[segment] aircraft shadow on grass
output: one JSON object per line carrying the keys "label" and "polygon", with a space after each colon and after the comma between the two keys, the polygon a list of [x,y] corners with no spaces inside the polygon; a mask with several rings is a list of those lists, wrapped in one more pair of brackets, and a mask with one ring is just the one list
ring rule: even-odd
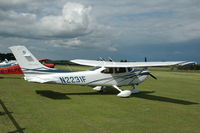
{"label": "aircraft shadow on grass", "polygon": [[[51,99],[61,99],[59,100],[64,99],[71,99],[71,98],[67,96],[69,95],[99,95],[103,93],[99,92],[90,92],[76,93],[63,93],[50,90],[36,90],[35,93],[40,95]],[[109,92],[106,92],[108,93],[104,93],[102,94],[109,95],[114,95],[117,93],[111,92],[113,93]]]}
{"label": "aircraft shadow on grass", "polygon": [[[40,95],[51,99],[55,99],[56,101],[56,99],[60,100],[65,99],[71,99],[71,98],[67,96],[70,95],[102,95],[100,94],[107,95],[116,95],[116,92],[115,91],[111,92],[112,91],[104,92],[91,92],[75,93],[63,93],[50,90],[36,90],[36,93]],[[164,102],[179,104],[185,105],[200,104],[198,103],[185,100],[175,99],[176,98],[171,98],[160,96],[153,95],[150,93],[154,93],[156,91],[141,91],[141,92],[137,94],[134,94],[130,97],[140,98],[148,100],[150,100]]]}
{"label": "aircraft shadow on grass", "polygon": [[154,91],[141,91],[140,93],[132,95],[132,97],[141,98],[149,100],[158,101],[172,103],[185,105],[200,104],[196,102],[186,101],[188,100],[183,100],[172,98],[165,97],[161,96],[152,95],[150,94],[156,92]]}
{"label": "aircraft shadow on grass", "polygon": [[59,100],[64,99],[71,99],[64,93],[59,92],[48,90],[36,90],[36,93],[42,96],[52,99],[61,99]]}

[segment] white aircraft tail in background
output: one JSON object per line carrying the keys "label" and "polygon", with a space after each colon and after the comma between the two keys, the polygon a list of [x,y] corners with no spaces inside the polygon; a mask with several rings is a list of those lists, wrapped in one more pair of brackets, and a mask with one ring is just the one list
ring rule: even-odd
{"label": "white aircraft tail in background", "polygon": [[[168,66],[175,65],[183,63],[183,61],[165,62],[113,62],[105,61],[83,60],[74,60],[70,61],[81,65],[94,66],[94,68],[90,70],[76,72],[72,71],[59,70],[46,67],[39,62],[26,47],[22,46],[14,46],[10,48],[25,75],[24,79],[30,82],[47,83],[69,84],[86,85],[95,86],[93,89],[97,91],[100,91],[106,88],[106,86],[111,86],[116,89],[120,92],[117,96],[122,97],[129,97],[133,93],[137,93],[140,91],[134,87],[138,85],[147,79],[148,76],[155,78],[148,70],[142,69],[134,69],[134,67],[140,67],[163,66]],[[123,90],[118,87],[121,86],[126,86],[128,85],[133,86],[133,90]]]}
{"label": "white aircraft tail in background", "polygon": [[42,67],[46,68],[48,67],[46,67],[39,62],[38,59],[35,58],[32,54],[26,47],[20,46],[15,46],[17,47],[13,47],[9,48],[11,49],[13,53],[15,53],[14,55],[17,60],[18,63],[25,68],[33,69],[44,68]]}

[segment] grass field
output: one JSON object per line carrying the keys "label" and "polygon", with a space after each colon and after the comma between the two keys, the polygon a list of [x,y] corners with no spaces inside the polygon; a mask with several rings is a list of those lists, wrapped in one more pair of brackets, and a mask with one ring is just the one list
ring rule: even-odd
{"label": "grass field", "polygon": [[[14,117],[20,126],[25,129],[24,133],[105,133],[161,133],[200,133],[200,72],[178,72],[164,71],[161,69],[153,69],[152,72],[159,80],[155,80],[151,78],[138,86],[142,92],[131,97],[127,98],[120,98],[116,96],[118,92],[114,90],[110,90],[102,94],[94,92],[91,87],[87,86],[65,85],[29,83],[23,80],[23,75],[0,75],[0,98],[11,112]],[[5,133],[16,129],[6,115],[0,115],[0,133]],[[75,69],[81,70],[86,68],[75,67]],[[68,68],[63,66],[56,66],[59,68]],[[4,111],[0,106],[0,112]],[[125,87],[125,89],[129,89],[129,87]]]}

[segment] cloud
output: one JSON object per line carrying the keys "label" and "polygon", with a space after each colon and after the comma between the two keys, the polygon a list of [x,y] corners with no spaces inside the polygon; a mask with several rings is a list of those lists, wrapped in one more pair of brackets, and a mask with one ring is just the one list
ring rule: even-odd
{"label": "cloud", "polygon": [[48,43],[54,47],[58,47],[59,49],[59,47],[64,48],[75,48],[81,45],[82,43],[82,41],[77,38],[71,38],[73,39],[63,40],[51,40],[46,42]]}
{"label": "cloud", "polygon": [[127,0],[122,3],[118,2],[112,3],[106,3],[104,8],[101,4],[102,12],[98,11],[97,15],[100,19],[101,23],[105,23],[115,29],[113,33],[120,35],[118,36],[124,44],[132,45],[145,44],[165,44],[175,42],[183,42],[189,40],[195,39],[196,38],[200,38],[200,29],[198,25],[200,25],[200,18],[199,16],[200,10],[198,6],[200,2],[196,0],[191,1],[189,0],[176,0],[172,2],[168,0],[161,0],[159,1],[155,0],[141,1]]}
{"label": "cloud", "polygon": [[[14,10],[0,10],[0,35],[4,37],[9,37],[29,39],[31,43],[35,39],[39,40],[43,40],[43,43],[51,47],[76,48],[82,47],[93,48],[99,48],[104,50],[113,51],[117,51],[117,48],[111,43],[110,37],[114,38],[112,35],[112,29],[110,26],[106,26],[102,24],[99,24],[96,20],[92,18],[91,13],[90,15],[92,9],[91,6],[87,6],[87,7],[82,4],[78,3],[66,2],[60,11],[60,15],[55,15],[42,13],[38,14],[34,12],[25,12]],[[22,0],[20,4],[25,4]]]}
{"label": "cloud", "polygon": [[14,11],[0,11],[0,17],[3,21],[0,21],[0,34],[3,36],[12,36],[16,37],[33,38],[39,39],[66,38],[71,38],[84,35],[89,33],[90,31],[89,27],[90,23],[89,17],[89,13],[91,9],[90,7],[85,7],[82,5],[78,3],[71,3],[69,2],[64,5],[61,16],[50,15],[39,18],[37,14],[29,13],[18,13]]}
{"label": "cloud", "polygon": [[35,0],[8,0],[10,1],[6,0],[0,0],[0,9],[4,10],[17,9],[22,8],[26,6],[28,5],[26,4],[29,4]]}
{"label": "cloud", "polygon": [[89,26],[90,22],[89,17],[89,13],[91,9],[90,7],[85,7],[82,5],[81,4],[68,2],[68,3],[65,4],[63,9],[62,12],[62,16],[46,16],[40,19],[40,20],[37,24],[38,29],[39,31],[39,35],[46,37],[51,37],[70,38],[79,36],[84,35],[90,32]]}
{"label": "cloud", "polygon": [[[174,0],[173,2],[169,0],[154,0],[142,1],[134,0],[112,1],[74,0],[70,2],[67,0],[9,0],[11,1],[0,0],[0,38],[1,36],[0,44],[6,45],[21,44],[30,45],[30,47],[36,47],[40,46],[44,48],[48,47],[48,48],[65,50],[70,49],[82,49],[86,50],[89,49],[100,50],[106,53],[115,53],[120,52],[120,49],[132,46],[148,46],[150,47],[154,45],[172,45],[177,44],[181,45],[185,42],[190,42],[190,40],[199,40],[200,36],[200,16],[199,18],[200,10],[199,6],[200,4],[200,0]],[[127,49],[127,53],[132,53],[132,49]]]}

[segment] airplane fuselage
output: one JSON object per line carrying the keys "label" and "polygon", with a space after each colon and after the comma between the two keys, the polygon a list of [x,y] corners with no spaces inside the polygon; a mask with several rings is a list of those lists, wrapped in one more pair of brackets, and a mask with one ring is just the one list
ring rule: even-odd
{"label": "airplane fuselage", "polygon": [[111,86],[115,85],[120,86],[132,85],[136,85],[142,82],[146,79],[148,75],[143,74],[148,71],[143,71],[141,74],[137,75],[140,71],[138,70],[136,71],[133,69],[130,71],[119,73],[114,72],[110,73],[108,72],[104,72],[105,68],[103,68],[103,67],[96,70],[91,70],[75,72],[71,72],[53,73],[47,73],[36,75],[38,74],[34,74],[27,76],[25,74],[25,79],[29,81],[30,82],[49,83],[69,84],[87,85],[96,86]]}

